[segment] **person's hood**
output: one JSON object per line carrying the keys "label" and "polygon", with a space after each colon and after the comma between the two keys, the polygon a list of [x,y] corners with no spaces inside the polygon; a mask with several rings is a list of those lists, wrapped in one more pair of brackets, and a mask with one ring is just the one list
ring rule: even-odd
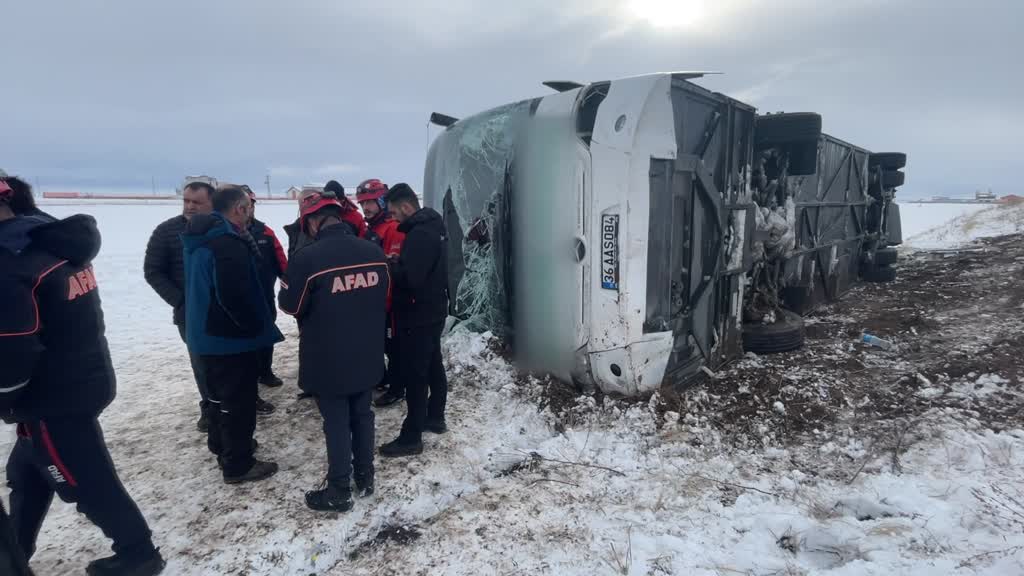
{"label": "person's hood", "polygon": [[0,223],[0,246],[17,253],[29,246],[43,250],[76,266],[90,262],[98,254],[101,244],[101,237],[94,218],[88,215],[78,214],[62,220],[51,221],[39,216],[22,216]]}
{"label": "person's hood", "polygon": [[443,220],[440,214],[431,208],[427,207],[421,209],[399,225],[398,230],[403,233],[407,233],[414,228],[422,226],[443,230]]}
{"label": "person's hood", "polygon": [[219,211],[208,214],[196,215],[190,219],[182,236],[182,241],[185,251],[190,253],[203,246],[216,238],[227,235],[239,236],[232,223],[227,220]]}

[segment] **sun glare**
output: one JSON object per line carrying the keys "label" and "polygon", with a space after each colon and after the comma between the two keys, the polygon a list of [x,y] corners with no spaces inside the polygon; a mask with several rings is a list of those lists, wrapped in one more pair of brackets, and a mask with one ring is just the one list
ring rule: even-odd
{"label": "sun glare", "polygon": [[627,9],[633,17],[645,21],[658,28],[687,28],[698,24],[706,17],[706,0],[627,0]]}

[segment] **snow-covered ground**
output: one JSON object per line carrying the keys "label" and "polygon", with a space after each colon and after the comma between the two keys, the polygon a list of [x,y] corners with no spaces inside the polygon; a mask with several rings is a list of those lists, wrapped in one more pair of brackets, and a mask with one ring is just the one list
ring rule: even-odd
{"label": "snow-covered ground", "polygon": [[[921,211],[915,210],[907,210],[907,206],[902,206],[903,214],[909,214],[912,225],[911,231],[904,225],[905,246],[913,248],[924,249],[938,249],[956,247],[967,243],[975,238],[987,237],[1024,232],[1024,204],[999,205],[934,205],[961,209],[954,217],[930,222],[928,226],[919,226]],[[903,215],[901,219],[907,222],[907,216]]]}
{"label": "snow-covered ground", "polygon": [[[345,515],[319,515],[305,509],[302,493],[322,480],[325,466],[322,432],[315,406],[295,399],[297,333],[288,317],[278,321],[288,340],[276,349],[276,369],[287,385],[260,393],[280,409],[259,423],[260,456],[280,462],[282,471],[270,481],[243,487],[225,486],[195,427],[196,395],[184,350],[166,308],[141,278],[142,255],[150,230],[179,209],[165,204],[138,206],[84,204],[47,206],[57,216],[86,211],[98,218],[105,243],[95,263],[119,385],[119,397],[101,418],[114,457],[128,490],[137,499],[169,561],[167,574],[199,575],[214,574],[498,574],[873,575],[1024,574],[1024,430],[992,431],[977,420],[937,408],[922,418],[914,441],[890,454],[844,430],[815,430],[827,439],[811,447],[780,442],[766,421],[750,423],[764,441],[743,449],[723,439],[718,425],[698,411],[668,410],[662,397],[639,403],[583,398],[554,406],[548,384],[517,374],[487,336],[456,332],[444,344],[451,385],[448,435],[429,437],[422,458],[377,462],[378,494]],[[56,501],[43,529],[33,565],[41,575],[80,573],[89,560],[107,552],[107,541],[72,506]],[[920,395],[958,394],[968,398],[1020,393],[1020,380],[975,374],[921,389]],[[936,205],[904,205],[904,236],[910,238],[940,223]],[[256,213],[279,231],[296,214],[293,203],[258,204]],[[377,411],[378,442],[389,440],[399,431],[401,408]],[[823,463],[851,462],[860,468],[848,476],[819,473],[805,466],[809,454]],[[801,409],[799,398],[773,406],[780,413]],[[13,436],[9,428],[0,435],[0,453],[6,453]]]}

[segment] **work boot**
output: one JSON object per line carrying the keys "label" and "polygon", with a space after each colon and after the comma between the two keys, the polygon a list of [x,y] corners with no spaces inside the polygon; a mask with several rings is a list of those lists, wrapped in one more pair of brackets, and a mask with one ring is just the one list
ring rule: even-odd
{"label": "work boot", "polygon": [[305,493],[305,499],[308,507],[313,510],[327,512],[347,512],[353,508],[353,504],[351,491],[348,486],[340,486],[326,480],[319,489]]}
{"label": "work boot", "polygon": [[236,476],[224,476],[224,483],[233,485],[264,480],[276,474],[279,468],[277,464],[273,462],[265,462],[254,459],[253,465],[246,473]]}
{"label": "work boot", "polygon": [[[259,446],[258,442],[254,437],[251,442],[251,449],[254,454]],[[217,460],[218,466],[222,471],[224,467],[224,461],[223,456],[217,455]]]}
{"label": "work boot", "polygon": [[258,415],[268,415],[274,413],[276,409],[274,405],[258,397],[256,403],[256,411]]}
{"label": "work boot", "polygon": [[303,391],[300,391],[297,396],[297,400],[301,400],[308,399],[313,397],[313,395],[307,392]]}
{"label": "work boot", "polygon": [[209,421],[205,412],[203,412],[197,422],[196,426],[198,431],[202,433],[208,433],[209,425]]}
{"label": "work boot", "polygon": [[270,388],[274,388],[279,387],[283,385],[283,381],[272,372],[267,373],[259,378],[259,383]]}
{"label": "work boot", "polygon": [[440,435],[446,433],[448,430],[446,423],[444,419],[438,420],[427,420],[425,424],[425,430],[432,433]]}
{"label": "work boot", "polygon": [[89,563],[85,572],[90,576],[155,576],[164,570],[165,562],[157,548],[149,555],[138,557],[131,557],[116,555],[99,559]]}
{"label": "work boot", "polygon": [[358,498],[365,498],[374,494],[374,477],[372,473],[365,475],[355,475],[356,494]]}
{"label": "work boot", "polygon": [[422,441],[412,442],[408,442],[399,437],[399,438],[380,447],[379,452],[381,456],[390,458],[417,455],[423,453],[423,445]]}
{"label": "work boot", "polygon": [[375,400],[374,405],[378,407],[385,407],[393,405],[403,400],[404,396],[395,394],[389,391],[390,392],[386,392]]}

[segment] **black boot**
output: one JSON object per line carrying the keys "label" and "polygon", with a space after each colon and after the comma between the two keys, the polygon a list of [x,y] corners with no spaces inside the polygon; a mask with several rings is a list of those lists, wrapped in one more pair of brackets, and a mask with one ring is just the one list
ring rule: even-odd
{"label": "black boot", "polygon": [[425,424],[425,430],[438,435],[446,433],[448,430],[445,420],[442,419],[438,420],[427,420]]}
{"label": "black boot", "polygon": [[165,566],[165,562],[157,549],[149,555],[138,557],[131,557],[116,555],[96,560],[88,564],[85,572],[90,576],[154,576],[161,573]]}
{"label": "black boot", "polygon": [[372,473],[367,475],[362,475],[356,474],[354,479],[356,488],[356,494],[358,498],[365,498],[373,495],[375,490],[374,483],[374,477]]}
{"label": "black boot", "polygon": [[246,473],[236,476],[224,476],[224,482],[227,484],[239,484],[264,480],[276,474],[278,470],[278,465],[273,462],[265,462],[254,459],[253,465]]}
{"label": "black boot", "polygon": [[[253,454],[258,450],[259,444],[257,440],[253,438],[251,443],[251,447]],[[217,455],[216,459],[217,459],[218,466],[222,471],[224,467],[224,461],[223,456]]]}
{"label": "black boot", "polygon": [[283,381],[272,372],[269,372],[259,378],[259,383],[266,386],[270,388],[274,388],[279,387],[283,385]]}
{"label": "black boot", "polygon": [[208,432],[209,422],[206,413],[202,412],[200,417],[197,422],[196,426],[198,431],[204,434]]}
{"label": "black boot", "polygon": [[403,396],[395,394],[389,391],[390,392],[386,392],[375,400],[374,405],[378,407],[385,407],[393,405],[403,400]]}
{"label": "black boot", "polygon": [[348,486],[339,486],[331,482],[326,482],[322,484],[320,489],[308,492],[304,495],[308,507],[313,510],[318,511],[346,512],[352,509],[353,505],[351,490]]}
{"label": "black boot", "polygon": [[422,441],[412,442],[405,441],[400,436],[399,438],[380,447],[380,455],[384,457],[403,457],[421,454],[423,451],[423,445]]}
{"label": "black boot", "polygon": [[268,415],[273,413],[277,410],[274,405],[258,397],[256,404],[256,411],[258,415]]}

